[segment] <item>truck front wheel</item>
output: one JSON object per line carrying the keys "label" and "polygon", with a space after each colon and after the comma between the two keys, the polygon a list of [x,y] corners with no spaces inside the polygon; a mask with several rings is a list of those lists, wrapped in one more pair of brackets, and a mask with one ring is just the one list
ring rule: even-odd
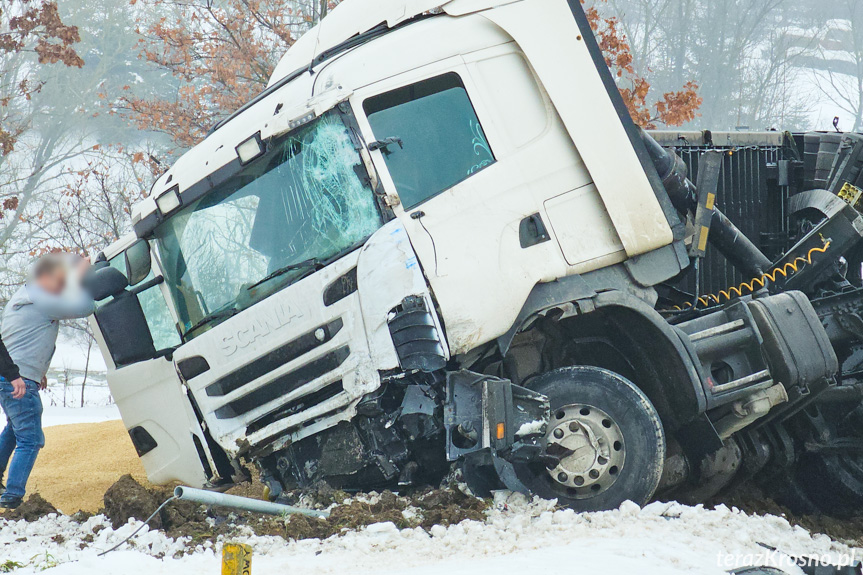
{"label": "truck front wheel", "polygon": [[532,381],[530,387],[548,397],[551,407],[551,419],[542,442],[547,456],[545,461],[516,465],[516,473],[523,484],[534,493],[545,498],[556,498],[562,504],[579,511],[612,510],[628,499],[643,506],[650,500],[658,486],[662,472],[666,446],[664,432],[657,411],[642,391],[624,377],[601,368],[579,366],[558,369],[542,375]]}

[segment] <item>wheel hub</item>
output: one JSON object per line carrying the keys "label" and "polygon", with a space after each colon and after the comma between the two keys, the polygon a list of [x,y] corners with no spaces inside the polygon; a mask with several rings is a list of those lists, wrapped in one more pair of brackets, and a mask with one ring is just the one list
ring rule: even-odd
{"label": "wheel hub", "polygon": [[580,499],[596,496],[610,487],[616,480],[625,463],[625,448],[623,435],[617,423],[603,411],[595,407],[581,404],[570,404],[555,410],[543,441],[546,454],[560,459],[557,463],[550,463],[545,467],[552,480],[560,486],[566,488],[568,496]]}

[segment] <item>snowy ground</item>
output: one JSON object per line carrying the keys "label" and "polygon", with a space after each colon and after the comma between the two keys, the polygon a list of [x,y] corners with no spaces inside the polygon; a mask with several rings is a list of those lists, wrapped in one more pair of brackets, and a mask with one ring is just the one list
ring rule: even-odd
{"label": "snowy ground", "polygon": [[58,370],[69,369],[81,371],[88,369],[93,373],[99,373],[104,374],[107,370],[105,362],[97,345],[88,346],[86,342],[79,341],[64,332],[61,332],[51,364],[52,369]]}
{"label": "snowy ground", "polygon": [[[71,338],[61,334],[48,376],[48,389],[42,392],[42,399],[44,407],[43,426],[50,427],[59,425],[83,423],[93,423],[120,419],[119,411],[114,403],[107,385],[105,363],[98,348],[93,344],[92,348]],[[83,387],[83,408],[82,405],[82,385]]]}
{"label": "snowy ground", "polygon": [[[498,575],[519,575],[554,566],[566,573],[721,574],[736,566],[773,563],[793,574],[801,573],[783,553],[769,553],[759,542],[796,555],[829,556],[835,562],[858,556],[862,552],[834,542],[825,536],[814,536],[780,518],[751,516],[723,507],[713,510],[657,502],[642,509],[627,503],[616,511],[578,515],[570,510],[555,510],[552,502],[538,501],[529,504],[519,495],[500,494],[485,523],[466,521],[448,528],[437,526],[428,533],[420,528],[399,531],[392,523],[382,523],[322,541],[308,540],[287,543],[280,538],[248,536],[233,538],[253,546],[253,573],[295,572],[305,575],[342,574],[348,565],[351,574],[472,575],[491,573]],[[133,521],[114,532],[101,515],[79,524],[67,517],[48,516],[32,523],[0,521],[0,558],[10,566],[22,565],[15,573],[31,573],[50,567],[55,575],[79,575],[97,573],[132,575],[173,574],[203,575],[219,572],[219,544],[202,546],[183,556],[184,543],[167,538],[159,532],[145,530],[135,538],[133,547],[127,546],[100,559],[98,553],[120,541],[140,524]]]}
{"label": "snowy ground", "polygon": [[101,379],[96,375],[90,374],[84,388],[84,406],[80,407],[82,391],[81,383],[82,377],[73,378],[69,384],[59,382],[49,376],[49,386],[42,394],[42,400],[44,408],[43,419],[43,427],[49,427],[59,425],[81,423],[92,423],[120,419],[120,413],[111,396],[103,375]]}
{"label": "snowy ground", "polygon": [[43,419],[43,427],[49,427],[59,425],[81,423],[92,423],[120,419],[120,413],[112,398],[103,374],[89,374],[87,382],[84,386],[84,406],[81,408],[82,382],[83,377],[79,376],[71,379],[71,383],[59,382],[49,376],[49,387],[41,393],[44,408]]}
{"label": "snowy ground", "polygon": [[111,405],[100,407],[85,407],[83,408],[47,406],[44,408],[43,419],[43,427],[51,427],[61,425],[84,423],[95,423],[120,419],[120,413],[116,405]]}

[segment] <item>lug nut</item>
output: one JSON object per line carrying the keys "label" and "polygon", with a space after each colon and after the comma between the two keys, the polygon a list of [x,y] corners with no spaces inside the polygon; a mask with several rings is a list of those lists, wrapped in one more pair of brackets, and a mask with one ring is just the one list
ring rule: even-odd
{"label": "lug nut", "polygon": [[555,438],[559,439],[563,437],[564,433],[562,429],[558,428],[554,430],[553,434]]}
{"label": "lug nut", "polygon": [[557,477],[560,482],[564,483],[567,481],[568,477],[566,473],[560,472]]}

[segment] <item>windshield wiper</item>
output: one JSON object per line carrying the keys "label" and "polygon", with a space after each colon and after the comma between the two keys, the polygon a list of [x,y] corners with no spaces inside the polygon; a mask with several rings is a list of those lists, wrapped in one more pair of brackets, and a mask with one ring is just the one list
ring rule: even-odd
{"label": "windshield wiper", "polygon": [[258,281],[246,287],[248,292],[264,283],[293,271],[310,268],[311,271],[316,271],[325,266],[324,262],[318,258],[311,258],[306,260],[285,266],[274,271]]}
{"label": "windshield wiper", "polygon": [[215,320],[226,319],[240,312],[236,308],[230,307],[212,313],[206,316],[189,328],[185,333],[187,335]]}

